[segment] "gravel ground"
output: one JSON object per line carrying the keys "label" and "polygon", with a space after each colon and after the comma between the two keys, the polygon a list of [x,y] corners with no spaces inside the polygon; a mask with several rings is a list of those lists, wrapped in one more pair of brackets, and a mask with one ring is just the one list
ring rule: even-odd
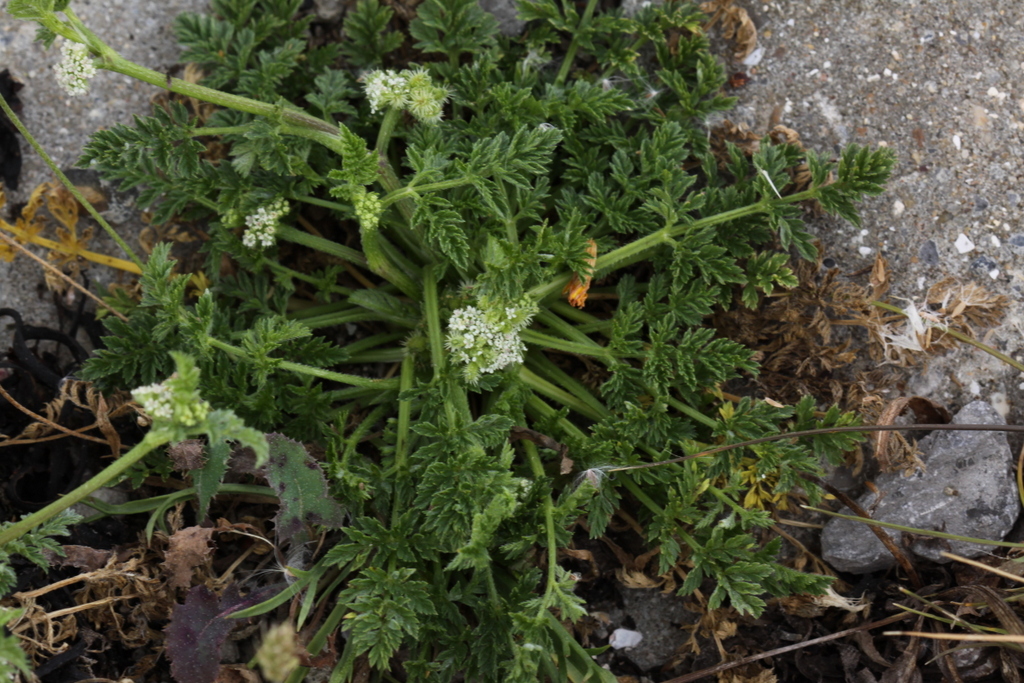
{"label": "gravel ground", "polygon": [[[1021,307],[1024,296],[1024,167],[1024,19],[1017,5],[1003,0],[841,0],[783,0],[766,4],[745,4],[759,29],[764,58],[755,68],[733,65],[752,74],[751,83],[737,91],[739,106],[728,117],[762,133],[778,122],[799,131],[806,146],[824,153],[849,143],[887,145],[896,151],[899,161],[886,193],[863,204],[861,227],[828,218],[811,221],[811,228],[845,273],[868,268],[879,252],[888,259],[893,282],[891,296],[920,302],[929,286],[946,276],[977,283],[1012,299],[1011,309],[1002,326],[990,333],[987,342],[1018,358],[1023,353]],[[973,348],[961,348],[914,372],[904,393],[923,395],[956,409],[978,397],[989,401],[1012,422],[1019,421],[1024,400],[1024,378],[1006,365]]]}
{"label": "gravel ground", "polygon": [[[61,58],[56,46],[47,51],[34,41],[36,24],[16,19],[7,13],[5,2],[0,15],[0,70],[7,68],[24,86],[18,95],[23,102],[23,122],[62,170],[72,169],[90,135],[98,129],[121,123],[131,123],[133,116],[151,112],[150,98],[158,92],[156,88],[119,74],[102,71],[94,78],[89,93],[81,97],[70,97],[58,86],[51,69]],[[180,51],[171,32],[172,19],[183,11],[202,11],[208,6],[206,0],[171,0],[164,2],[129,0],[87,0],[74,5],[76,12],[91,29],[125,57],[159,71],[166,71],[174,65]],[[18,257],[11,263],[0,262],[0,306],[20,309],[28,324],[49,325],[55,324],[55,311],[45,287],[40,267],[25,257]],[[6,190],[8,203],[0,213],[7,220],[10,206],[26,201],[33,188],[53,178],[50,170],[27,143],[22,139],[23,166],[18,191]],[[136,250],[139,226],[137,215],[114,208],[106,216]],[[116,245],[102,234],[97,234],[88,247],[94,251],[124,257]],[[109,282],[113,275],[104,268],[92,268],[93,277],[100,282]],[[0,337],[0,347],[6,348],[5,337]]]}

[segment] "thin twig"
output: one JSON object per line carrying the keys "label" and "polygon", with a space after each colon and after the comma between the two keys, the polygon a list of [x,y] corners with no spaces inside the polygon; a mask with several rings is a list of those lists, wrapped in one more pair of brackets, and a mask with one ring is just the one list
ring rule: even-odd
{"label": "thin twig", "polygon": [[762,653],[727,662],[676,678],[671,679],[664,683],[689,683],[734,668],[767,658],[837,639],[861,631],[865,631],[909,618],[910,614],[899,614],[881,620],[803,642]]}
{"label": "thin twig", "polygon": [[80,291],[99,305],[107,309],[114,315],[123,321],[127,322],[128,318],[105,302],[87,289],[57,268],[47,262],[6,234],[0,230],[0,238],[9,245],[19,250],[37,262],[50,272],[61,278],[73,287]]}
{"label": "thin twig", "polygon": [[983,431],[1024,432],[1024,425],[953,424],[912,424],[910,425],[870,425],[833,427],[784,433],[711,448],[694,454],[651,463],[607,469],[606,472],[615,472],[649,468],[686,461],[729,450],[775,441],[824,434],[905,430],[914,431],[944,430],[951,431]]}

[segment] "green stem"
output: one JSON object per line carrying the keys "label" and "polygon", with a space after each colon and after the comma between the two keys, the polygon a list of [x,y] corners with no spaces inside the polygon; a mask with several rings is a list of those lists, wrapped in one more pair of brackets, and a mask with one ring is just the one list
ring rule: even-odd
{"label": "green stem", "polygon": [[372,312],[361,308],[339,312],[301,318],[294,318],[311,330],[321,329],[349,323],[385,321],[386,317],[380,314]]}
{"label": "green stem", "polygon": [[[734,220],[754,214],[770,212],[775,205],[794,201],[800,201],[814,196],[812,190],[778,200],[770,201],[763,200],[754,204],[724,212],[688,223],[683,223],[663,228],[599,257],[594,268],[595,277],[602,275],[644,259],[657,247],[672,243],[675,237],[686,232]],[[545,284],[534,287],[526,294],[536,300],[541,300],[561,289],[569,280],[572,274],[563,274]]]}
{"label": "green stem", "polygon": [[428,341],[430,349],[431,361],[436,379],[444,369],[444,345],[440,319],[439,303],[435,270],[434,266],[430,265],[423,270],[423,303],[428,329]]}
{"label": "green stem", "polygon": [[251,129],[251,124],[241,124],[243,125],[216,127],[204,127],[194,128],[191,133],[192,137],[213,136],[221,136],[233,134],[241,134],[246,132]]}
{"label": "green stem", "polygon": [[[548,557],[547,578],[544,597],[539,608],[538,614],[542,615],[547,609],[550,602],[550,597],[557,585],[557,547],[556,532],[554,522],[554,507],[550,495],[544,495],[543,509]],[[536,481],[544,481],[547,477],[536,446],[533,442],[525,440],[522,443],[533,476]]]}
{"label": "green stem", "polygon": [[149,452],[168,442],[168,438],[160,432],[149,431],[142,440],[128,452],[74,490],[25,518],[0,531],[0,547],[20,537],[64,510],[80,502],[93,493],[114,480],[138,462]]}
{"label": "green stem", "polygon": [[[412,404],[411,400],[400,400],[398,404],[398,416],[396,446],[396,463],[399,469],[403,471],[407,468],[408,447],[411,418]],[[415,363],[412,354],[406,354],[402,361],[399,388],[400,392],[412,389],[415,377]]]}
{"label": "green stem", "polygon": [[[354,375],[339,373],[289,361],[282,361],[276,362],[276,369],[291,371],[362,388],[375,388],[381,390],[398,388],[399,379],[372,379]],[[238,347],[224,342],[216,338],[208,337],[207,341],[212,347],[220,349],[233,356],[243,358],[247,357],[245,351]]]}
{"label": "green stem", "polygon": [[561,388],[542,378],[524,366],[520,366],[518,373],[519,378],[533,390],[566,406],[580,414],[594,421],[599,421],[606,415]]}
{"label": "green stem", "polygon": [[520,336],[523,341],[534,345],[569,353],[596,357],[609,361],[615,359],[615,355],[610,349],[593,344],[586,344],[563,340],[531,329],[527,329],[520,332]]}
{"label": "green stem", "polygon": [[115,230],[99,213],[62,171],[20,120],[3,97],[0,97],[0,107],[11,122],[39,155],[51,170],[79,203],[115,242],[135,265],[141,270],[144,266],[141,260]]}
{"label": "green stem", "polygon": [[620,480],[624,487],[642,504],[649,510],[657,516],[664,517],[665,511],[647,495],[631,477],[627,475],[622,477]]}
{"label": "green stem", "polygon": [[548,326],[561,334],[567,339],[595,349],[600,349],[604,352],[609,352],[606,348],[601,346],[596,342],[585,334],[581,332],[574,326],[548,310],[541,309],[536,318],[538,322]]}
{"label": "green stem", "polygon": [[601,319],[580,309],[574,307],[562,300],[557,300],[550,303],[548,307],[550,311],[565,318],[584,324],[595,325],[599,324],[604,325],[610,325],[612,321]]}
{"label": "green stem", "polygon": [[402,110],[394,106],[390,106],[385,113],[378,132],[378,136],[375,148],[378,154],[385,160],[387,155],[387,150],[401,116]]}
{"label": "green stem", "polygon": [[578,399],[589,406],[597,412],[606,416],[611,414],[607,409],[585,386],[565,372],[542,354],[533,353],[528,356],[526,362],[528,366],[546,379],[566,389]]}
{"label": "green stem", "polygon": [[360,266],[364,268],[368,268],[366,257],[360,252],[330,240],[302,231],[290,226],[283,225],[278,227],[276,234],[278,238],[315,249],[322,252]]}
{"label": "green stem", "polygon": [[291,198],[297,201],[329,209],[340,212],[349,217],[354,216],[354,210],[353,206],[309,196],[297,196]]}
{"label": "green stem", "polygon": [[573,39],[568,48],[559,71],[556,77],[555,84],[560,86],[564,83],[567,77],[573,61],[579,48],[578,35],[587,28],[592,18],[597,4],[597,0],[588,0],[588,3],[578,25],[573,33]]}
{"label": "green stem", "polygon": [[672,397],[668,396],[666,400],[669,405],[695,420],[713,429],[718,428],[718,423],[713,419],[704,414],[699,411]]}
{"label": "green stem", "polygon": [[526,402],[526,407],[534,416],[544,420],[550,420],[555,417],[555,422],[559,428],[565,434],[580,441],[585,441],[587,436],[583,431],[564,417],[557,417],[557,411],[551,406],[533,392],[532,391]]}
{"label": "green stem", "polygon": [[472,183],[468,179],[462,178],[417,185],[402,187],[389,191],[381,200],[382,208],[385,208],[396,202],[407,199],[416,199],[426,193],[468,185]]}

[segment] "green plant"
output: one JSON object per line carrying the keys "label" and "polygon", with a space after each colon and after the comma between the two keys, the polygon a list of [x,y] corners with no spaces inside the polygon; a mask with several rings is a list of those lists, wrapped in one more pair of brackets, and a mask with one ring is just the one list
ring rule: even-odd
{"label": "green plant", "polygon": [[[349,636],[331,680],[345,680],[363,654],[378,672],[399,666],[414,680],[610,680],[561,625],[585,614],[571,574],[557,560],[581,519],[592,537],[601,536],[618,506],[634,509],[651,545],[659,545],[658,572],[686,567],[685,594],[713,581],[708,603],[758,615],[767,595],[823,591],[829,579],[788,569],[775,561],[779,539],[759,547],[754,535],[772,523],[764,502],[745,508],[752,481],[771,480],[773,501],[800,486],[813,503],[821,494],[800,477],[839,457],[857,438],[848,433],[772,442],[671,465],[604,476],[607,470],[792,430],[857,424],[834,408],[818,418],[810,398],[791,408],[748,399],[733,404],[716,399],[715,387],[758,368],[749,351],[704,324],[716,307],[758,306],[762,297],[795,283],[786,252],[815,255],[798,203],[809,200],[856,223],[856,200],[881,192],[893,164],[892,152],[849,146],[834,163],[789,145],[763,144],[751,159],[730,145],[727,160],[713,156],[701,120],[733,103],[720,94],[725,78],[700,28],[704,16],[685,3],[646,8],[632,18],[543,0],[520,3],[531,29],[521,38],[503,38],[473,0],[425,0],[405,35],[377,0],[362,0],[345,19],[346,42],[308,48],[296,0],[214,0],[212,16],[183,15],[174,26],[188,58],[205,69],[207,86],[186,83],[126,61],[87,29],[65,2],[11,0],[9,11],[42,24],[41,39],[63,38],[86,45],[96,65],[223,107],[205,122],[176,100],[135,124],[97,132],[81,160],[128,187],[140,187],[158,222],[176,217],[207,222],[207,290],[188,300],[188,276],[175,273],[166,245],[156,248],[143,269],[141,302],[115,301],[129,320],[107,319],[111,337],[83,373],[106,390],[150,384],[172,371],[172,351],[196,358],[204,398],[215,408],[231,408],[251,427],[323,446],[334,496],[352,518],[326,553],[279,598],[239,614],[259,614],[306,589],[296,628],[302,628],[314,601],[337,601],[308,646],[314,654],[343,620]],[[225,458],[217,457],[193,476],[214,486],[224,472]],[[799,164],[808,165],[810,188],[782,195]],[[580,307],[594,281],[604,303],[582,311],[561,300],[562,290]],[[209,158],[205,141],[217,138],[230,149],[225,159]]]}

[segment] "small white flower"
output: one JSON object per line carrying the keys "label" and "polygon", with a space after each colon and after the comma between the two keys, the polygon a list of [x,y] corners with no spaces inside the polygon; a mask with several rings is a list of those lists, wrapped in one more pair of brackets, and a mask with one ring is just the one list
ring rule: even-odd
{"label": "small white flower", "polygon": [[288,206],[284,199],[280,199],[267,206],[258,208],[256,212],[245,217],[244,221],[247,227],[242,239],[243,244],[250,248],[266,248],[274,245],[276,232],[281,218],[288,212]]}
{"label": "small white flower", "polygon": [[133,397],[152,418],[170,419],[173,417],[173,404],[170,390],[162,383],[157,383],[136,388],[132,393]]}
{"label": "small white flower", "polygon": [[475,306],[468,306],[454,311],[449,320],[446,345],[457,361],[465,364],[465,376],[471,381],[475,381],[480,375],[496,372],[512,365],[522,363],[526,348],[519,336],[519,332],[528,325],[535,308],[527,304],[516,306],[488,306],[487,300],[481,300],[482,309]]}
{"label": "small white flower", "polygon": [[406,71],[400,74],[392,70],[378,70],[367,74],[364,78],[364,87],[373,113],[385,108],[393,106],[403,108],[407,102],[408,90]]}
{"label": "small white flower", "polygon": [[63,89],[71,96],[80,96],[86,94],[89,88],[89,80],[95,75],[97,70],[86,46],[82,44],[73,42],[66,42],[61,46],[62,59],[54,68],[56,75],[56,79]]}

